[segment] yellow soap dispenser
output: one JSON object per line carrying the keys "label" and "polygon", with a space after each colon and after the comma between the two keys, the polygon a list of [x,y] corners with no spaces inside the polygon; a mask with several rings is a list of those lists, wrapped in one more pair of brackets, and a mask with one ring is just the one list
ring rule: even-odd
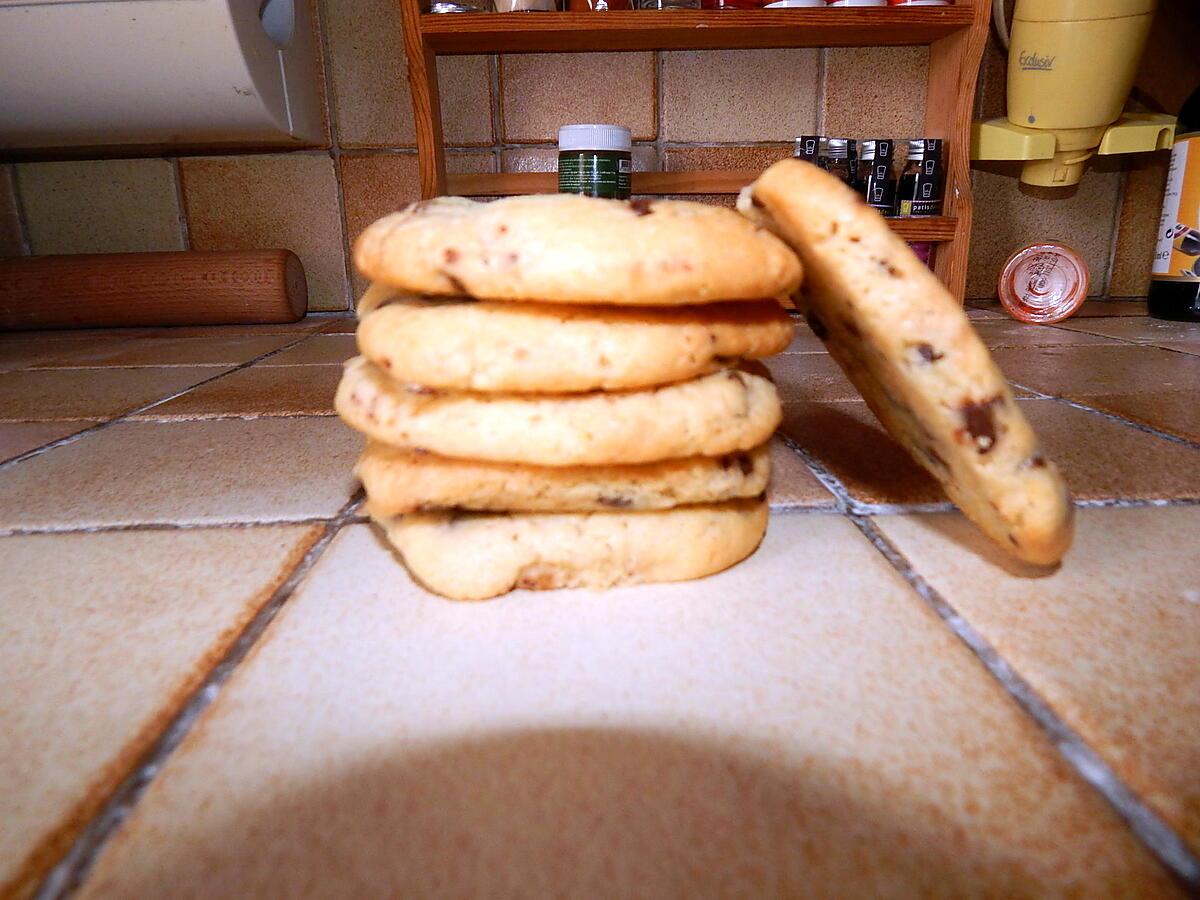
{"label": "yellow soap dispenser", "polygon": [[[1078,184],[1086,162],[1095,154],[1107,155],[1170,148],[1174,136],[1174,117],[1162,115],[1122,113],[1148,35],[1157,0],[1017,0],[1013,16],[1007,75],[1008,117],[974,123],[972,135],[972,158],[982,160],[1022,160],[1021,182],[1051,187]],[[997,26],[1003,40],[1003,2],[995,0]]]}

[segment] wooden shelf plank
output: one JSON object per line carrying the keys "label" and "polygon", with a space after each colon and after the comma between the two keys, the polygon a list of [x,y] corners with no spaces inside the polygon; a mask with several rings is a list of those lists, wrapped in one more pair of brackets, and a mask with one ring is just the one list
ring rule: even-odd
{"label": "wooden shelf plank", "polygon": [[420,25],[425,44],[437,54],[748,48],[910,45],[926,45],[971,26],[974,14],[972,6],[962,4],[944,7],[752,10],[744,11],[624,11],[569,13],[493,13],[421,15]]}
{"label": "wooden shelf plank", "polygon": [[[664,195],[715,194],[734,194],[760,174],[759,170],[708,171],[679,172],[637,172],[633,174],[632,190],[636,194]],[[548,194],[557,192],[557,177],[556,173],[455,174],[447,175],[447,190],[451,195],[484,197],[529,194]],[[888,223],[901,238],[912,241],[947,241],[957,239],[958,219],[954,217],[891,218]]]}

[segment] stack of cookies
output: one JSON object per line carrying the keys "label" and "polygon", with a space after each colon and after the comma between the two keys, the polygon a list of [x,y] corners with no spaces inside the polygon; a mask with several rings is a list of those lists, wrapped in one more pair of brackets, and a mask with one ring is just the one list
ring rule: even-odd
{"label": "stack of cookies", "polygon": [[777,301],[797,290],[800,261],[781,240],[731,210],[686,202],[622,202],[561,195],[511,198],[487,204],[451,197],[419,203],[372,224],[355,243],[355,264],[373,283],[359,304],[358,357],[348,362],[335,404],[342,419],[369,438],[357,470],[367,492],[367,508],[418,581],[447,598],[480,599],[522,588],[591,587],[696,578],[722,570],[754,552],[766,529],[767,442],[781,418],[779,400],[764,368],[751,361],[784,350],[793,334],[790,319]]}

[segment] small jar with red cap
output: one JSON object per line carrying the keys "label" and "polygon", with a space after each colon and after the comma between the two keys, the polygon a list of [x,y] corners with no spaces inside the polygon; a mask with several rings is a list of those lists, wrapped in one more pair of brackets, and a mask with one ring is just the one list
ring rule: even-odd
{"label": "small jar with red cap", "polygon": [[1007,312],[1020,321],[1037,324],[1051,324],[1065,320],[1079,310],[1088,295],[1090,276],[1085,262],[1078,252],[1063,244],[1048,242],[1026,246],[1012,255],[1003,268],[998,283],[999,299]]}

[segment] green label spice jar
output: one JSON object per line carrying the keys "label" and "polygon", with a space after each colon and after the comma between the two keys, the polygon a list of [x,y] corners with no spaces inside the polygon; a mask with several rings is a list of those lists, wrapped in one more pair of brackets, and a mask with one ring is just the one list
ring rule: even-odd
{"label": "green label spice jar", "polygon": [[617,199],[629,199],[632,165],[630,129],[620,126],[600,124],[577,124],[560,127],[559,133],[558,192]]}

